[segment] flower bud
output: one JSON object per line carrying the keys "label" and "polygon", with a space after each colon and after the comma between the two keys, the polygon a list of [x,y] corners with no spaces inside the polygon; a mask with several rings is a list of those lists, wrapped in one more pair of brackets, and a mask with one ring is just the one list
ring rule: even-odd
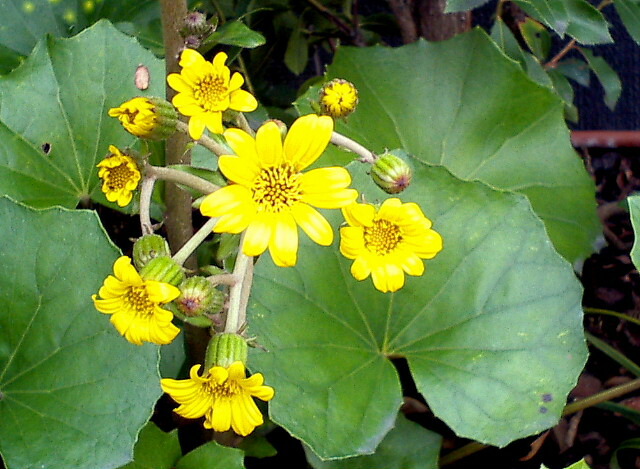
{"label": "flower bud", "polygon": [[136,97],[122,104],[116,108],[111,108],[108,112],[109,116],[113,117],[117,117],[125,129],[132,134],[137,137],[149,140],[162,140],[166,139],[175,133],[177,127],[178,115],[174,106],[166,100],[156,97]]}
{"label": "flower bud", "polygon": [[207,21],[206,14],[196,11],[191,11],[185,16],[180,32],[183,38],[195,37],[201,40],[212,33],[215,29],[215,27]]}
{"label": "flower bud", "polygon": [[408,163],[400,157],[392,153],[385,153],[376,159],[372,167],[371,174],[373,180],[381,189],[390,194],[396,194],[401,192],[409,186],[412,178],[412,170]]}
{"label": "flower bud", "polygon": [[175,300],[177,307],[181,313],[188,317],[200,316],[209,313],[216,313],[221,311],[224,303],[224,296],[223,292],[215,288],[205,277],[199,276],[192,276],[183,281],[180,285],[181,295]]}
{"label": "flower bud", "polygon": [[148,235],[144,235],[135,242],[133,248],[133,259],[136,267],[140,270],[152,259],[162,256],[171,257],[170,247],[164,237],[156,234],[150,234]]}
{"label": "flower bud", "polygon": [[327,115],[335,119],[346,117],[355,111],[358,101],[358,91],[354,85],[346,80],[342,79],[333,79],[324,85],[320,91],[320,105],[322,114]]}
{"label": "flower bud", "polygon": [[152,280],[177,286],[184,280],[185,276],[184,272],[181,266],[170,257],[166,256],[152,258],[140,271],[141,277],[145,280]]}
{"label": "flower bud", "polygon": [[227,368],[234,362],[239,361],[246,365],[248,354],[248,348],[246,340],[238,334],[232,333],[221,333],[212,337],[207,348],[205,362],[205,369],[209,369],[215,366],[219,366]]}

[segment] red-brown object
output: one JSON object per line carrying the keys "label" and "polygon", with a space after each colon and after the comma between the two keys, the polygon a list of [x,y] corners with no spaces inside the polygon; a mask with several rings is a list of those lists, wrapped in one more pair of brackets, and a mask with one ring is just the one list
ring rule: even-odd
{"label": "red-brown object", "polygon": [[595,147],[606,148],[635,147],[640,147],[640,131],[619,131],[597,130],[591,131],[571,131],[571,140],[574,147],[579,148],[591,148]]}

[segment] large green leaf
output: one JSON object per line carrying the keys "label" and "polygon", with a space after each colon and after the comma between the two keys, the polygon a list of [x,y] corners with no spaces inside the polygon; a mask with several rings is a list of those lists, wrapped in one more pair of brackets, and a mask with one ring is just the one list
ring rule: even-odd
{"label": "large green leaf", "polygon": [[[286,269],[276,268],[268,258],[259,260],[250,305],[251,333],[268,352],[254,351],[250,362],[277,391],[270,405],[271,418],[308,444],[323,459],[372,453],[393,424],[401,399],[400,383],[389,357],[406,357],[418,390],[423,394],[433,412],[461,436],[500,446],[554,425],[587,357],[582,328],[581,287],[570,266],[553,248],[542,225],[523,196],[492,190],[481,183],[460,181],[440,167],[432,167],[415,160],[414,182],[402,195],[403,200],[418,202],[444,238],[444,250],[427,263],[425,276],[408,278],[405,287],[394,295],[377,292],[369,279],[359,283],[350,276],[350,262],[339,254],[337,239],[329,249],[318,246],[302,237],[298,266]],[[355,185],[369,202],[383,200],[383,194],[368,180],[367,167],[351,167]],[[327,215],[335,228],[342,221],[338,210]]]}
{"label": "large green leaf", "polygon": [[627,198],[632,226],[634,231],[634,243],[630,255],[633,263],[638,269],[640,266],[640,195],[635,195]]}
{"label": "large green leaf", "polygon": [[616,11],[620,17],[627,31],[636,43],[640,45],[640,4],[635,0],[616,0],[614,4]]}
{"label": "large green leaf", "polygon": [[[132,26],[132,33],[147,32],[153,24],[160,22],[160,13],[159,2],[152,0],[100,0],[79,2],[78,0],[3,0],[0,4],[0,16],[3,20],[0,26],[0,46],[11,52],[13,56],[17,58],[29,55],[35,44],[47,34],[59,37],[64,37],[76,34],[102,18],[107,18],[114,22],[126,22]],[[0,74],[11,70],[11,64],[0,63]],[[161,36],[155,35],[153,41],[161,40]]]}
{"label": "large green leaf", "polygon": [[[35,207],[47,207],[55,205],[75,207],[79,201],[90,197],[97,201],[106,203],[97,175],[96,164],[106,156],[110,144],[122,147],[132,144],[134,138],[124,130],[117,120],[106,115],[108,110],[135,96],[164,95],[164,67],[161,61],[145,50],[133,39],[118,32],[109,22],[102,21],[72,39],[50,39],[40,43],[24,64],[7,76],[0,78],[0,195],[4,194]],[[136,68],[141,63],[150,69],[151,85],[145,92],[136,88],[133,79]],[[41,149],[46,142],[51,150],[47,153]]]}
{"label": "large green leaf", "polygon": [[439,448],[441,439],[439,435],[429,431],[419,425],[408,420],[403,416],[399,414],[394,428],[388,433],[377,449],[374,455],[330,461],[323,461],[310,451],[307,451],[307,457],[311,465],[316,469],[370,469],[374,468],[397,469],[438,469]]}
{"label": "large green leaf", "polygon": [[[570,142],[569,133],[563,118],[563,103],[553,92],[532,82],[516,64],[504,57],[484,32],[475,30],[445,42],[437,43],[420,42],[398,48],[340,48],[328,72],[329,78],[340,77],[353,82],[359,90],[359,108],[336,129],[378,153],[391,148],[402,148],[422,161],[445,166],[459,178],[482,181],[496,188],[516,191],[528,196],[537,214],[542,218],[557,249],[570,261],[589,254],[599,226],[595,212],[594,185]],[[335,149],[326,157],[334,160],[346,160]],[[316,95],[306,94],[306,99],[314,99]]]}
{"label": "large green leaf", "polygon": [[182,452],[178,438],[177,430],[167,433],[164,432],[150,421],[140,432],[139,436],[134,448],[134,460],[119,469],[172,469],[175,465],[176,461],[182,456]]}
{"label": "large green leaf", "polygon": [[158,350],[156,346],[136,347],[125,341],[115,330],[106,316],[95,311],[91,298],[111,271],[117,252],[110,243],[94,213],[86,211],[69,211],[59,208],[37,211],[20,206],[5,198],[0,198],[0,262],[5,267],[0,273],[0,422],[0,447],[7,469],[41,468],[50,469],[66,468],[83,469],[114,468],[130,460],[137,433],[152,413],[154,403],[161,394],[157,370]]}
{"label": "large green leaf", "polygon": [[201,446],[192,451],[179,460],[175,466],[176,469],[244,469],[244,454],[242,450],[222,446],[213,441]]}

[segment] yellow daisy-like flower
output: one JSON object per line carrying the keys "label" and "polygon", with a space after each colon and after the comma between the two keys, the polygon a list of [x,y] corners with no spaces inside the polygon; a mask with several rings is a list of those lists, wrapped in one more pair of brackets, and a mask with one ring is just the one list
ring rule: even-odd
{"label": "yellow daisy-like flower", "polygon": [[333,79],[322,87],[320,94],[320,103],[323,114],[336,118],[343,118],[354,112],[358,103],[358,92],[355,86],[350,82],[343,79]]}
{"label": "yellow daisy-like flower", "polygon": [[154,112],[154,105],[150,102],[148,98],[140,97],[136,97],[122,104],[116,108],[112,108],[108,111],[108,115],[112,117],[117,117],[126,130],[137,137],[144,138],[152,132],[154,128],[156,120],[156,116]]}
{"label": "yellow daisy-like flower", "polygon": [[102,313],[111,315],[110,321],[120,333],[131,343],[141,346],[143,342],[150,342],[161,345],[170,343],[181,330],[172,324],[173,314],[160,306],[169,302],[180,296],[180,290],[174,286],[167,283],[149,280],[143,280],[131,263],[131,258],[122,255],[114,264],[114,276],[109,275],[105,280],[97,295],[92,296],[96,309]]}
{"label": "yellow daisy-like flower", "polygon": [[240,89],[244,82],[242,75],[236,72],[232,76],[230,70],[225,64],[228,55],[220,51],[211,62],[206,61],[203,56],[193,49],[185,49],[182,53],[180,63],[182,69],[180,74],[172,73],[167,78],[168,85],[179,93],[171,100],[181,114],[189,117],[189,135],[197,141],[203,134],[205,127],[214,133],[222,133],[224,129],[222,125],[222,112],[228,109],[243,112],[251,112],[257,108],[257,100],[248,92]]}
{"label": "yellow daisy-like flower", "polygon": [[341,236],[340,251],[346,257],[354,260],[351,269],[352,275],[358,280],[363,280],[371,275],[376,289],[384,292],[397,291],[404,286],[404,272],[415,277],[424,274],[424,265],[422,259],[432,259],[443,247],[441,236],[431,228],[431,221],[425,217],[419,206],[414,203],[403,203],[397,198],[386,199],[378,211],[373,205],[356,203],[344,208],[342,211],[349,226],[341,227],[340,232]]}
{"label": "yellow daisy-like flower", "polygon": [[97,164],[99,171],[98,175],[103,181],[102,190],[105,194],[108,201],[117,203],[121,208],[128,205],[133,196],[132,192],[136,189],[141,178],[141,174],[136,163],[133,158],[124,154],[116,147],[112,145],[109,148],[110,154],[103,160]]}
{"label": "yellow daisy-like flower", "polygon": [[212,367],[206,375],[201,378],[198,374],[201,365],[194,365],[190,370],[190,378],[185,380],[161,379],[161,386],[163,391],[169,394],[180,406],[174,411],[183,417],[192,419],[205,416],[204,427],[220,432],[228,431],[231,427],[238,435],[245,436],[251,433],[255,428],[263,423],[263,417],[252,397],[265,401],[271,400],[275,394],[272,387],[263,385],[264,380],[262,374],[257,373],[246,379],[245,366],[241,361],[236,361],[227,368],[216,366]]}
{"label": "yellow daisy-like flower", "polygon": [[108,112],[109,116],[113,117],[117,117],[125,129],[130,133],[139,138],[154,140],[161,140],[169,137],[176,131],[177,117],[177,113],[173,105],[161,98],[136,97],[126,102],[115,108],[111,108]]}
{"label": "yellow daisy-like flower", "polygon": [[219,167],[226,177],[234,183],[208,195],[199,207],[204,216],[221,217],[214,228],[215,232],[239,233],[245,230],[243,252],[250,257],[260,255],[268,248],[276,266],[293,266],[297,263],[298,235],[297,224],[315,242],[322,245],[330,245],[333,241],[333,231],[326,219],[312,206],[322,208],[342,208],[355,201],[358,192],[347,188],[351,182],[351,176],[345,168],[339,167],[320,168],[301,173],[322,154],[329,142],[333,129],[332,118],[312,114],[297,119],[291,127],[283,142],[280,130],[275,122],[267,122],[258,129],[255,139],[240,129],[229,129],[223,134],[236,155],[220,155]]}

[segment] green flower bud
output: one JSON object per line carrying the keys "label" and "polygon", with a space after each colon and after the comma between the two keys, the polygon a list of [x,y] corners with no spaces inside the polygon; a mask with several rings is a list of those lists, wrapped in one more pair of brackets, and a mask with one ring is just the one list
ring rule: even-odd
{"label": "green flower bud", "polygon": [[161,256],[151,259],[140,271],[141,277],[145,280],[152,280],[167,283],[176,286],[180,284],[184,279],[185,275],[182,267],[171,258],[166,256]]}
{"label": "green flower bud", "polygon": [[151,234],[149,235],[144,235],[135,242],[133,248],[133,259],[136,267],[140,270],[152,259],[162,256],[171,257],[170,247],[164,237],[156,234]]}
{"label": "green flower bud", "polygon": [[181,313],[188,317],[200,316],[209,313],[216,313],[221,311],[224,303],[224,296],[223,292],[215,288],[205,277],[197,276],[192,276],[183,281],[180,285],[181,295],[175,300],[177,307]]}
{"label": "green flower bud", "polygon": [[392,153],[385,153],[378,158],[372,166],[371,175],[373,180],[381,189],[390,194],[396,194],[401,192],[409,186],[412,178],[412,170],[408,163],[400,157]]}
{"label": "green flower bud", "polygon": [[[205,38],[215,31],[215,26],[208,22],[206,14],[196,11],[191,11],[184,17],[182,26],[180,32],[183,38],[194,37],[200,39],[200,40]],[[217,17],[215,22],[217,24]]]}
{"label": "green flower bud", "polygon": [[240,335],[233,333],[222,333],[216,335],[211,339],[207,348],[205,362],[205,369],[209,369],[214,366],[219,366],[227,368],[234,362],[239,361],[246,365],[248,354],[248,348],[246,340]]}

